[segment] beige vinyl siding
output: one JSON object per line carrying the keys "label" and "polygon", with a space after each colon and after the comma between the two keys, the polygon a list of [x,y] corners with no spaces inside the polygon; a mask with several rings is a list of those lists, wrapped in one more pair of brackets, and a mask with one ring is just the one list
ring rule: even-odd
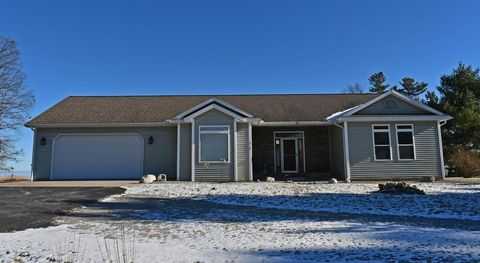
{"label": "beige vinyl siding", "polygon": [[[437,122],[392,122],[358,123],[352,122],[348,124],[349,136],[350,170],[352,179],[383,179],[412,178],[426,176],[430,176],[441,177],[440,156],[438,141]],[[374,161],[372,130],[372,124],[386,124],[390,125],[390,141],[392,152],[392,160],[382,161]],[[416,160],[399,160],[397,152],[397,141],[395,124],[402,124],[413,124],[414,132],[414,142],[415,146]]]}
{"label": "beige vinyl siding", "polygon": [[237,181],[249,181],[249,154],[248,127],[248,123],[238,123],[237,126],[237,166],[238,164],[237,173]]}
{"label": "beige vinyl siding", "polygon": [[[396,98],[391,95],[384,98],[365,108],[354,114],[354,115],[431,115],[432,113],[419,108],[404,101]],[[396,102],[399,108],[392,109],[385,107],[385,100],[392,100]]]}
{"label": "beige vinyl siding", "polygon": [[335,126],[330,126],[329,129],[330,144],[331,164],[331,169],[332,175],[338,178],[345,178],[344,167],[343,143],[343,132],[342,128]]}
{"label": "beige vinyl siding", "polygon": [[[233,175],[234,163],[234,118],[215,109],[213,109],[195,118],[194,122],[195,126],[195,181],[206,181],[210,182],[219,181],[221,182],[226,181],[233,181],[234,177]],[[199,162],[199,126],[203,125],[225,125],[230,127],[230,142],[229,163],[211,163],[207,166]]]}
{"label": "beige vinyl siding", "polygon": [[[50,175],[52,152],[52,143],[55,137],[60,134],[117,133],[137,133],[144,138],[144,158],[143,173],[159,174],[166,174],[169,180],[176,180],[176,127],[152,127],[150,128],[41,128],[37,129],[35,141],[34,166],[33,176],[35,180],[50,180]],[[148,144],[148,139],[151,135],[155,139],[152,145]],[[44,136],[46,140],[46,145],[40,145],[40,140]]]}
{"label": "beige vinyl siding", "polygon": [[186,124],[182,123],[181,125],[180,142],[180,180],[183,181],[190,181],[191,179],[191,128],[191,124]]}

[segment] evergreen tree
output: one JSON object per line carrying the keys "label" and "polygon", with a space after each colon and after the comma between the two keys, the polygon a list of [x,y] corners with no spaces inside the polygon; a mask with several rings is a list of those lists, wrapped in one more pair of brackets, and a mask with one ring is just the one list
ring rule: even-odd
{"label": "evergreen tree", "polygon": [[427,89],[428,84],[425,82],[416,82],[413,78],[409,77],[404,77],[400,83],[401,88],[398,89],[398,91],[409,97],[414,99],[418,99],[418,96],[425,92]]}
{"label": "evergreen tree", "polygon": [[389,86],[388,84],[385,84],[386,78],[383,72],[379,72],[372,74],[368,79],[371,86],[369,89],[370,92],[375,93],[382,93],[386,91]]}

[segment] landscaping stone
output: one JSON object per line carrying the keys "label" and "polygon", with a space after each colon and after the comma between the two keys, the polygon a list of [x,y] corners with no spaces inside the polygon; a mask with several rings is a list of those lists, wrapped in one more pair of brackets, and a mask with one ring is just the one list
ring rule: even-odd
{"label": "landscaping stone", "polygon": [[424,177],[421,177],[420,180],[422,182],[435,182],[435,180],[436,180],[434,176],[428,176]]}
{"label": "landscaping stone", "polygon": [[378,184],[379,189],[378,193],[397,194],[410,194],[425,195],[425,192],[414,185],[411,185],[405,182],[402,182],[398,183],[394,183]]}
{"label": "landscaping stone", "polygon": [[275,178],[273,177],[267,177],[266,180],[266,182],[275,182]]}
{"label": "landscaping stone", "polygon": [[337,179],[333,178],[332,177],[329,181],[329,184],[337,184],[338,183]]}
{"label": "landscaping stone", "polygon": [[156,176],[151,174],[149,174],[142,176],[142,177],[139,181],[139,183],[147,184],[154,183],[152,182],[156,181]]}

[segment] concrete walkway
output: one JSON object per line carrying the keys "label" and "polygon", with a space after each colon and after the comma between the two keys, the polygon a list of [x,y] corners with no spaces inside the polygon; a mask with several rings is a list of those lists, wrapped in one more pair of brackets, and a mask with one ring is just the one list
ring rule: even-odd
{"label": "concrete walkway", "polygon": [[8,182],[0,183],[0,188],[3,187],[118,187],[130,185],[139,183],[137,181],[113,180],[107,181],[37,181],[33,182],[29,181],[22,181]]}

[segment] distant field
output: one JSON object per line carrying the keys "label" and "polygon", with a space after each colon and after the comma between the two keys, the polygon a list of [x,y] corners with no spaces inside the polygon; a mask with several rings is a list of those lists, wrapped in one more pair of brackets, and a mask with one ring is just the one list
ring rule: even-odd
{"label": "distant field", "polygon": [[30,180],[30,171],[14,171],[13,174],[13,178],[11,172],[0,172],[0,182],[13,181],[23,181]]}

